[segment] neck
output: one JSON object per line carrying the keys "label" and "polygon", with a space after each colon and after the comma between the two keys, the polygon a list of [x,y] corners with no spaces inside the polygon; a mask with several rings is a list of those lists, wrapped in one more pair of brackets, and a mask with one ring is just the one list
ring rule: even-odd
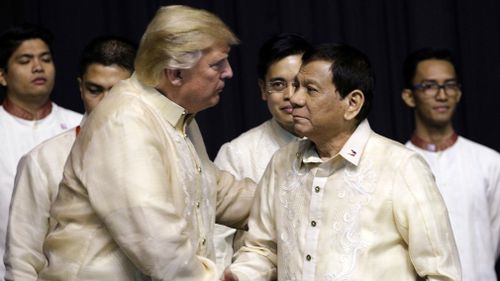
{"label": "neck", "polygon": [[449,123],[443,126],[436,126],[432,127],[430,126],[426,126],[417,122],[415,130],[414,135],[426,142],[436,144],[438,145],[442,143],[447,141],[449,138],[455,134],[455,132],[451,123]]}
{"label": "neck", "polygon": [[21,100],[11,96],[7,95],[3,103],[3,106],[6,111],[15,116],[27,120],[39,120],[44,118],[50,113],[52,108],[52,104],[48,98],[48,97],[36,99],[28,101]]}

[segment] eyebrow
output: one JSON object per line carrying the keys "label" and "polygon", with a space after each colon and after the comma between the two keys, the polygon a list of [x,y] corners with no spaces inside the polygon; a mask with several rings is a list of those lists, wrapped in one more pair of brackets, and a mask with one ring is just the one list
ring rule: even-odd
{"label": "eyebrow", "polygon": [[46,51],[44,52],[39,54],[27,53],[23,53],[16,56],[15,58],[20,58],[25,57],[32,58],[36,56],[40,56],[39,57],[47,55],[52,55],[50,51]]}

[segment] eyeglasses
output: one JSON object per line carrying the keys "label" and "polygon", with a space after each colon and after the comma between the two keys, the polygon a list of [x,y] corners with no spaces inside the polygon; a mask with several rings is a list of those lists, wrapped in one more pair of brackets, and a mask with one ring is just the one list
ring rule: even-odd
{"label": "eyeglasses", "polygon": [[425,81],[421,83],[414,85],[413,88],[415,90],[421,90],[426,96],[430,97],[434,97],[438,94],[441,89],[443,89],[446,95],[450,97],[455,97],[460,91],[461,86],[458,82],[454,81],[449,81],[442,84],[438,84],[437,82],[431,81]]}
{"label": "eyeglasses", "polygon": [[288,82],[280,79],[281,80],[275,80],[267,82],[267,91],[270,93],[281,93],[283,92],[290,87],[294,90],[296,87],[297,89],[297,82],[295,81]]}

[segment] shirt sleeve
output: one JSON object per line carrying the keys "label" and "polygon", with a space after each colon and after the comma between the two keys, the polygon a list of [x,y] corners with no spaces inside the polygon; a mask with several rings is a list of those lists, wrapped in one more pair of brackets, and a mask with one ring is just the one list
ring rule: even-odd
{"label": "shirt sleeve", "polygon": [[51,202],[48,187],[48,180],[45,173],[41,169],[36,161],[29,154],[21,158],[18,167],[11,207],[7,241],[7,246],[5,259],[6,269],[6,280],[37,280],[39,271],[46,265],[47,260],[43,252],[43,243],[49,229],[49,214]]}
{"label": "shirt sleeve", "polygon": [[142,112],[131,111],[118,114],[110,120],[103,121],[103,126],[95,123],[91,134],[85,134],[83,130],[80,136],[82,143],[82,170],[76,172],[87,190],[90,203],[114,240],[129,259],[145,274],[153,280],[171,280],[188,281],[217,280],[217,274],[214,262],[197,254],[197,245],[193,245],[193,228],[189,226],[185,216],[186,205],[185,198],[178,175],[170,172],[178,168],[178,157],[189,157],[185,155],[178,155],[179,151],[173,151],[158,120]]}
{"label": "shirt sleeve", "polygon": [[239,277],[240,281],[248,281],[246,280],[259,281],[272,280],[276,274],[277,260],[276,228],[275,221],[273,214],[274,196],[274,175],[272,172],[272,163],[267,168],[257,188],[254,201],[249,220],[249,230],[245,236],[244,245],[237,253],[235,261],[230,267],[231,271]]}
{"label": "shirt sleeve", "polygon": [[247,228],[247,223],[250,211],[253,203],[254,193],[256,189],[256,184],[250,178],[245,178],[241,180],[237,180],[233,175],[228,172],[221,170],[214,166],[215,173],[217,174],[217,191],[216,214],[216,222],[231,227],[244,230]]}
{"label": "shirt sleeve", "polygon": [[418,275],[429,280],[452,281],[461,280],[461,269],[457,250],[446,207],[436,185],[430,169],[420,156],[414,154],[401,165],[401,169],[397,175],[393,191],[394,213],[397,227],[401,235],[408,245],[409,254]]}

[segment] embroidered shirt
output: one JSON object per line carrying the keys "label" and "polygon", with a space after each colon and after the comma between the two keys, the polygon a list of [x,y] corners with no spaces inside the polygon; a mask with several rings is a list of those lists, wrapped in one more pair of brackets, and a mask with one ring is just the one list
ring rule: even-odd
{"label": "embroidered shirt", "polygon": [[48,256],[48,264],[39,274],[39,280],[135,280],[147,276],[153,280],[218,280],[214,263],[213,230],[215,219],[236,227],[244,227],[253,195],[253,185],[248,182],[236,182],[231,175],[216,168],[208,157],[196,122],[186,111],[153,88],[144,86],[133,75],[130,79],[119,82],[92,112],[84,124],[67,161],[58,196],[52,206],[51,214],[57,221],[57,227],[49,233],[45,241],[44,249]]}
{"label": "embroidered shirt", "polygon": [[[245,132],[230,142],[224,144],[220,149],[214,161],[215,164],[221,169],[229,172],[239,179],[245,178],[251,178],[255,183],[259,181],[264,172],[266,167],[272,156],[278,149],[292,141],[299,139],[281,127],[275,119],[270,119],[260,125]],[[215,232],[215,245],[217,266],[220,274],[231,263],[233,252],[233,237],[236,230],[220,225],[216,225]]]}
{"label": "embroidered shirt", "polygon": [[317,154],[313,143],[307,140],[292,143],[276,152],[259,184],[249,222],[249,232],[245,245],[237,254],[236,262],[230,268],[242,281],[253,280],[268,280],[276,266],[279,281],[415,281],[417,274],[430,280],[460,280],[460,265],[446,209],[430,171],[424,160],[416,153],[393,141],[374,133],[366,120],[361,123],[336,156],[325,162]]}

